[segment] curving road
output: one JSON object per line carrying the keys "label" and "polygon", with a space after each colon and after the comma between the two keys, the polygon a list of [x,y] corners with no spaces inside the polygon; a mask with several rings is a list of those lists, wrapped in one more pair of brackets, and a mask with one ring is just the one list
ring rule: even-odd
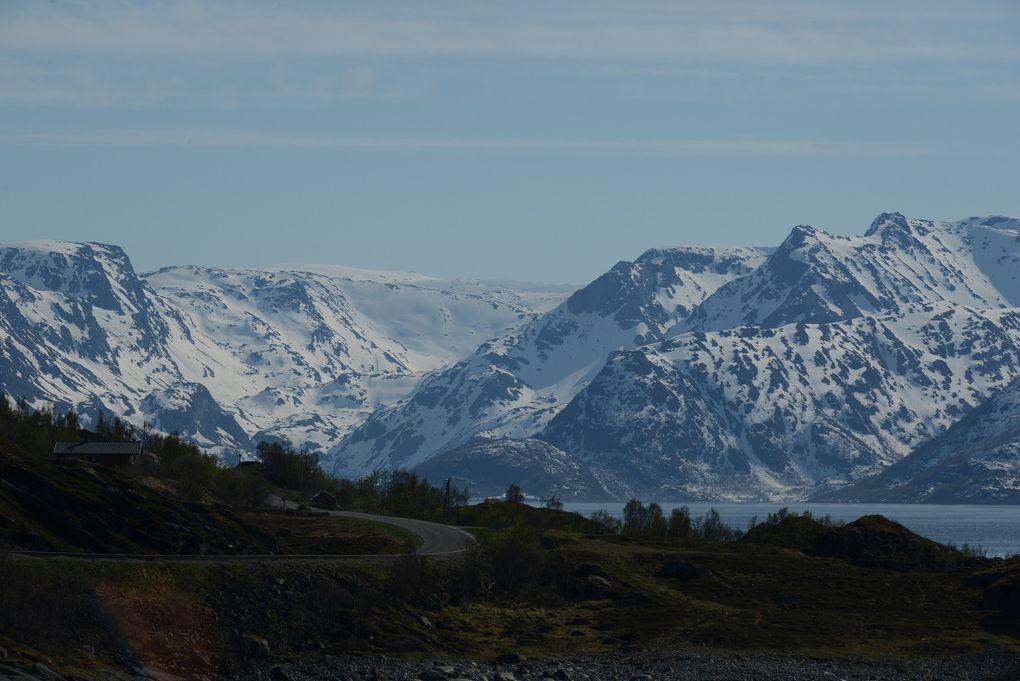
{"label": "curving road", "polygon": [[474,537],[460,528],[442,524],[419,520],[346,511],[328,511],[332,515],[360,519],[388,524],[408,530],[418,535],[422,541],[415,554],[425,556],[436,556],[447,555],[462,552],[474,543]]}
{"label": "curving road", "polygon": [[[310,561],[373,560],[390,560],[398,558],[404,554],[326,555],[311,554],[307,555],[289,554],[274,555],[258,554],[236,555],[148,554],[114,554],[67,552],[54,552],[0,549],[0,554],[34,557],[46,557],[88,560],[147,561],[194,561],[198,562],[277,561],[295,560]],[[327,511],[328,514],[388,524],[408,530],[418,535],[422,541],[414,554],[424,556],[442,557],[462,552],[471,546],[475,540],[472,535],[456,527],[420,520],[345,511]],[[273,502],[281,508],[297,508],[296,504],[277,498]]]}

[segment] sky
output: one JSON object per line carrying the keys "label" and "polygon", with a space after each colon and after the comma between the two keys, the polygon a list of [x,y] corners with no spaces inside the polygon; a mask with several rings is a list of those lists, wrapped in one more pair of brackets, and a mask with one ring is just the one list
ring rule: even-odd
{"label": "sky", "polygon": [[651,247],[679,245],[777,245],[797,223],[841,234],[861,234],[881,211],[954,221],[971,215],[1020,214],[1020,3],[1010,0],[711,1],[372,2],[156,2],[0,0],[0,242],[47,238],[112,243],[123,246],[139,271],[175,264],[231,266],[305,262],[421,272],[435,276],[582,283]]}

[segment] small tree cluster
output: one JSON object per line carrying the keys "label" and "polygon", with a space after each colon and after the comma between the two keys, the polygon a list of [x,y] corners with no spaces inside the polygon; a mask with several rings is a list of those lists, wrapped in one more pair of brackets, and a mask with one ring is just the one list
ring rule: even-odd
{"label": "small tree cluster", "polygon": [[620,533],[624,535],[681,540],[698,540],[718,542],[738,540],[742,535],[742,531],[731,527],[723,522],[718,511],[713,508],[700,517],[693,518],[687,505],[673,509],[667,519],[658,503],[653,502],[647,505],[633,497],[624,507],[621,521],[604,511],[597,511],[591,515],[591,519],[604,527],[607,531]]}

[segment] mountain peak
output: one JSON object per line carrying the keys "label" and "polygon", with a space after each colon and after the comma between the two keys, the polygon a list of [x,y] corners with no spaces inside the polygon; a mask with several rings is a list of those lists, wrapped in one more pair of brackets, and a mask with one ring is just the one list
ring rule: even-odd
{"label": "mountain peak", "polygon": [[782,253],[788,253],[803,248],[806,244],[818,241],[821,236],[825,236],[826,233],[811,226],[802,224],[794,226],[790,232],[773,254],[774,256],[783,257]]}
{"label": "mountain peak", "polygon": [[872,236],[886,230],[895,229],[906,231],[910,231],[910,226],[907,219],[902,213],[896,212],[890,213],[883,213],[877,217],[873,221],[866,232],[864,236]]}

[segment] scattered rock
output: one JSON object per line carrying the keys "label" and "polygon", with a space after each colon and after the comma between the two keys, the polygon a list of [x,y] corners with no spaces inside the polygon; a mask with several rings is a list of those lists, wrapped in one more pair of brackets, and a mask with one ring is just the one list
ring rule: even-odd
{"label": "scattered rock", "polygon": [[513,673],[505,671],[498,671],[494,676],[494,681],[516,681]]}

